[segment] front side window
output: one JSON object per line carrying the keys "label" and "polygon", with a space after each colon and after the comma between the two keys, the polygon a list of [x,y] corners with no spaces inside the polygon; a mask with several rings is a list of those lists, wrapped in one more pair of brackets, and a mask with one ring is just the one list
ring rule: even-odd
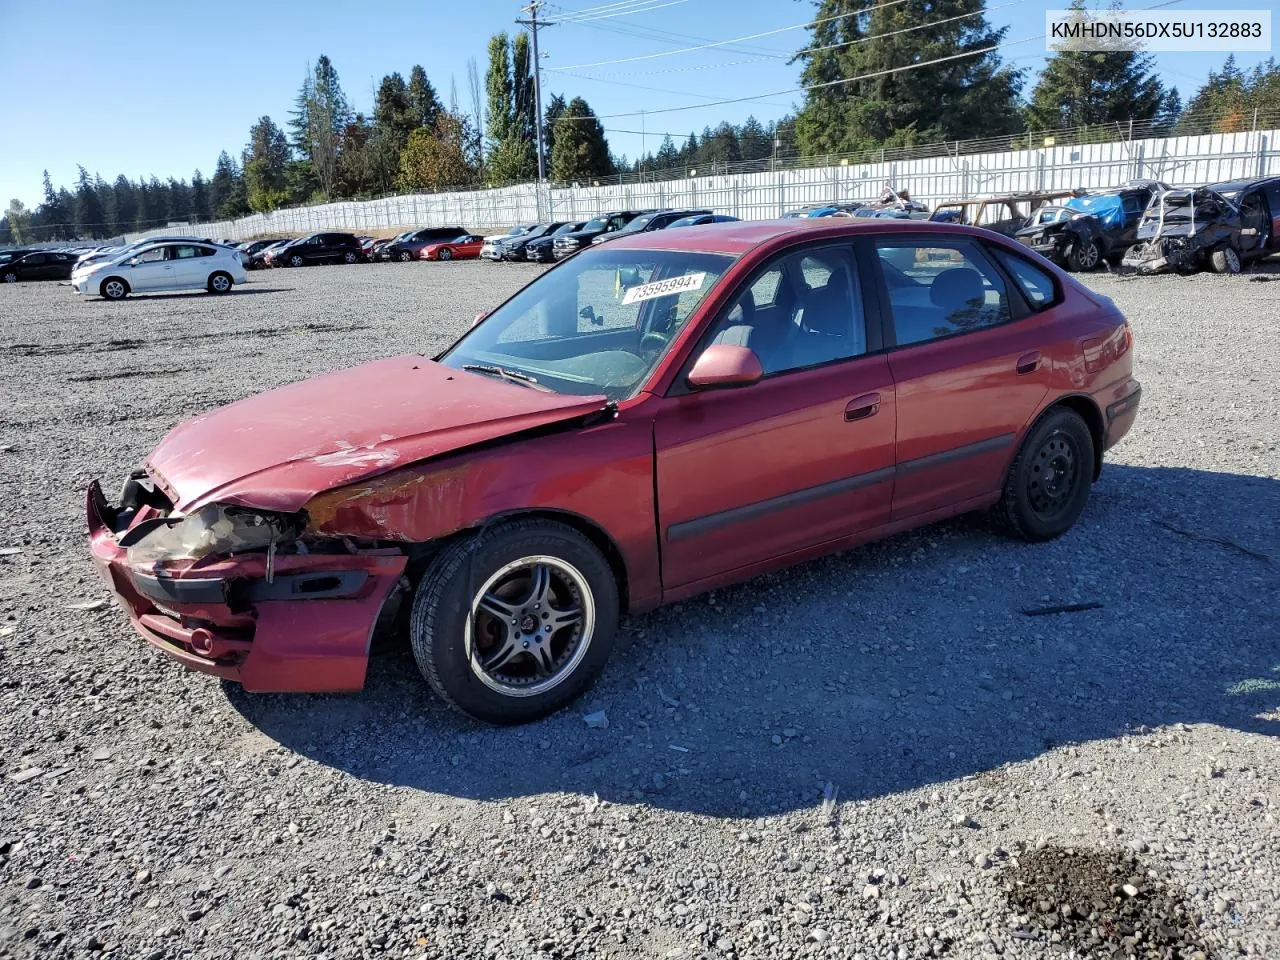
{"label": "front side window", "polygon": [[136,262],[141,263],[149,263],[162,261],[167,259],[168,247],[158,247],[143,252],[136,257]]}
{"label": "front side window", "polygon": [[586,251],[538,278],[497,309],[439,359],[452,368],[477,367],[477,373],[529,383],[531,387],[578,395],[603,394],[613,401],[627,398],[644,382],[697,307],[734,260],[726,255],[675,251],[611,250],[607,246]]}
{"label": "front side window", "polygon": [[999,273],[979,247],[971,241],[938,238],[917,240],[876,240],[877,258],[887,290],[896,343],[900,345],[917,343],[1005,323],[1012,318],[1009,294]]}
{"label": "front side window", "polygon": [[756,354],[766,375],[785,373],[858,356],[867,352],[862,299],[850,249],[843,247],[823,247],[786,255],[757,274],[730,304],[711,334],[710,342],[746,346]]}

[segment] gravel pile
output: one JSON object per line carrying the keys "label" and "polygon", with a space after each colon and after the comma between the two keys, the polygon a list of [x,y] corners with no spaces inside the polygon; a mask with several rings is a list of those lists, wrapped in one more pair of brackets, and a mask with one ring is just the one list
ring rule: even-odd
{"label": "gravel pile", "polygon": [[[145,648],[110,604],[87,559],[82,518],[86,482],[100,476],[111,490],[176,421],[259,390],[389,353],[437,350],[537,268],[479,263],[412,263],[263,272],[237,293],[80,302],[65,286],[34,283],[1,289],[0,520],[0,956],[143,958],[860,958],[1118,956],[1280,957],[1280,396],[1280,284],[1239,277],[1092,278],[1133,320],[1144,399],[1136,431],[1113,453],[1078,528],[1039,547],[1004,540],[981,518],[964,518],[628,619],[602,684],[574,709],[520,730],[478,727],[435,701],[403,649],[378,656],[360,696],[251,696],[180,668]],[[1027,608],[1094,604],[1076,613],[1028,617]]]}

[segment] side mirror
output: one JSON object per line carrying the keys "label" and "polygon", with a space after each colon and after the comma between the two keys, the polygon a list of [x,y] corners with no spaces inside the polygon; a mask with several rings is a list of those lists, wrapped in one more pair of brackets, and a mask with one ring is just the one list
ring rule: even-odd
{"label": "side mirror", "polygon": [[743,346],[727,344],[713,344],[705,349],[696,360],[686,379],[688,386],[698,389],[708,389],[745,386],[759,381],[763,376],[764,372],[758,356],[750,349]]}
{"label": "side mirror", "polygon": [[596,316],[593,306],[589,304],[582,307],[579,312],[579,317],[594,325],[602,325],[603,319]]}

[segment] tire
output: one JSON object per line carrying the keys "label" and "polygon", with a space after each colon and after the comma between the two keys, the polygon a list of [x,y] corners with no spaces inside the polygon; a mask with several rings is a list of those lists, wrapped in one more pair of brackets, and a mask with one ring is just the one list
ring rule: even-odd
{"label": "tire", "polygon": [[1084,272],[1096,268],[1101,259],[1100,252],[1097,241],[1092,239],[1084,239],[1072,245],[1069,250],[1066,257],[1066,266],[1069,271],[1078,272]]}
{"label": "tire", "polygon": [[108,277],[100,284],[100,295],[106,299],[111,300],[122,300],[129,292],[128,283],[121,278],[115,277]]}
{"label": "tire", "polygon": [[[496,724],[516,724],[535,720],[561,709],[588,689],[602,671],[613,646],[619,614],[618,588],[608,562],[587,538],[568,526],[550,520],[522,519],[496,525],[448,546],[429,566],[416,589],[409,631],[415,660],[431,687],[453,708],[479,720]],[[574,604],[579,617],[556,628],[540,623],[558,608],[567,618]],[[540,603],[533,570],[544,570]],[[505,613],[480,605],[482,595]],[[483,664],[486,637],[490,670]],[[495,665],[505,648],[509,655]]]}
{"label": "tire", "polygon": [[18,275],[11,271],[4,274],[3,273],[2,282],[7,283],[14,283],[18,282]]}
{"label": "tire", "polygon": [[234,283],[232,278],[229,274],[219,271],[210,275],[207,284],[207,289],[210,294],[220,295],[230,292]]}
{"label": "tire", "polygon": [[1232,246],[1228,244],[1215,249],[1211,254],[1210,261],[1213,271],[1220,274],[1238,274],[1241,270],[1241,260],[1238,251]]}
{"label": "tire", "polygon": [[353,264],[357,263],[359,259],[359,254],[349,251],[344,254],[343,261],[347,264]]}
{"label": "tire", "polygon": [[291,256],[287,264],[292,267],[301,267],[305,264],[303,259],[300,255],[296,255]]}
{"label": "tire", "polygon": [[450,248],[445,247],[439,251],[437,256],[440,261],[448,261],[453,258],[453,254]]}
{"label": "tire", "polygon": [[1079,414],[1065,407],[1054,407],[1045,413],[1029,431],[1007,473],[1001,499],[995,509],[996,516],[1011,534],[1031,542],[1047,541],[1063,534],[1075,524],[1087,504],[1094,471],[1094,445],[1091,432]]}
{"label": "tire", "polygon": [[406,250],[400,252],[397,257],[402,262],[409,262],[413,260],[413,256],[412,252]]}

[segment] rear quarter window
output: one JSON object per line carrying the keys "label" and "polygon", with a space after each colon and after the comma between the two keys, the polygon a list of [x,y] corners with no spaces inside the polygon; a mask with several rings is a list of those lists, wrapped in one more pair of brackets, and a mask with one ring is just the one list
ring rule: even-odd
{"label": "rear quarter window", "polygon": [[992,252],[1013,278],[1034,311],[1054,305],[1060,298],[1059,291],[1052,275],[1046,270],[1017,255],[996,247]]}

